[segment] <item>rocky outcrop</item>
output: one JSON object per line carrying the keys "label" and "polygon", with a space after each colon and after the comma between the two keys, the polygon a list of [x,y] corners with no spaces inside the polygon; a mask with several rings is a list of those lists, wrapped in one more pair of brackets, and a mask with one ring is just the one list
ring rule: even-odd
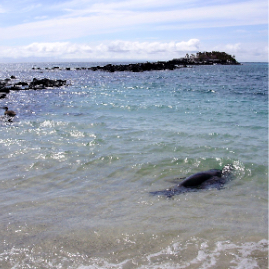
{"label": "rocky outcrop", "polygon": [[49,88],[60,87],[66,85],[66,80],[52,80],[47,78],[39,79],[34,78],[31,82],[13,82],[14,78],[16,77],[12,76],[12,82],[11,79],[0,80],[0,99],[5,98],[7,94],[11,91],[30,90],[40,90]]}
{"label": "rocky outcrop", "polygon": [[162,61],[163,62],[155,62],[151,63],[149,62],[143,63],[139,63],[123,65],[115,65],[109,64],[102,67],[98,66],[90,68],[89,69],[89,70],[96,71],[98,70],[111,72],[120,71],[140,72],[158,70],[173,70],[178,68],[183,67],[170,61],[166,62]]}
{"label": "rocky outcrop", "polygon": [[51,80],[46,78],[42,79],[38,79],[34,78],[32,82],[28,85],[29,87],[29,89],[35,89],[33,90],[40,89],[45,89],[49,87],[60,87],[66,84],[66,80]]}
{"label": "rocky outcrop", "polygon": [[[193,66],[198,65],[214,65],[218,64],[223,65],[237,65],[241,64],[235,60],[235,56],[232,56],[224,52],[211,51],[213,52],[198,52],[196,55],[192,54],[191,55],[187,54],[185,57],[171,60],[169,61],[147,62],[143,63],[123,64],[116,65],[110,64],[103,66],[98,66],[86,68],[87,67],[81,67],[73,68],[67,67],[62,69],[57,66],[50,68],[44,68],[47,70],[53,71],[58,70],[56,71],[64,70],[68,71],[73,70],[77,71],[84,70],[98,71],[115,72],[119,71],[140,72],[158,70],[172,70],[180,68]],[[32,70],[40,70],[42,69],[33,66]]]}

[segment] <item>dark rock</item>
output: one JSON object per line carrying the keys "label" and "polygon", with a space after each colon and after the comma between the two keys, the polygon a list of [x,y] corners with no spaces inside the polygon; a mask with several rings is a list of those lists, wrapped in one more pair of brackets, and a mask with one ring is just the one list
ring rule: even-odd
{"label": "dark rock", "polygon": [[9,78],[8,80],[4,80],[0,81],[0,93],[9,93],[10,90],[8,86]]}
{"label": "dark rock", "polygon": [[45,78],[43,79],[38,79],[34,78],[32,82],[29,85],[29,89],[46,89],[48,87],[60,87],[64,85],[66,85],[66,80],[53,80]]}
{"label": "dark rock", "polygon": [[41,89],[45,89],[49,87],[53,88],[54,87],[60,87],[66,85],[66,80],[53,80],[45,78],[43,79],[38,79],[34,78],[29,84],[26,82],[19,82],[14,84],[10,83],[11,79],[0,80],[0,99],[5,98],[7,93],[11,91],[16,91],[34,89],[34,90]]}
{"label": "dark rock", "polygon": [[10,86],[7,88],[10,92],[10,90],[13,91],[17,91],[22,90],[22,88],[14,85]]}
{"label": "dark rock", "polygon": [[0,93],[9,93],[10,91],[10,89],[5,87],[4,87],[0,89]]}
{"label": "dark rock", "polygon": [[89,68],[89,70],[95,71],[99,70],[111,72],[120,71],[140,72],[156,70],[173,70],[177,68],[179,68],[180,67],[172,62],[159,62],[153,63],[147,62],[145,63],[140,63],[124,65],[116,65],[108,64],[102,67],[98,66]]}
{"label": "dark rock", "polygon": [[28,86],[28,83],[24,82],[19,82],[13,85],[17,86],[15,85],[22,86]]}

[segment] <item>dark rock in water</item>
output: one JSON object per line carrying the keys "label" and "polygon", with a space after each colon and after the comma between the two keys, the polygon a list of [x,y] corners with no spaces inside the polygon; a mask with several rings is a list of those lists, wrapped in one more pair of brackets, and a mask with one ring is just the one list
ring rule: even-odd
{"label": "dark rock in water", "polygon": [[166,62],[154,62],[152,63],[148,62],[144,63],[140,63],[124,65],[120,64],[121,65],[116,65],[108,64],[102,67],[98,66],[89,68],[89,70],[96,71],[98,70],[111,72],[120,71],[140,72],[156,70],[173,70],[180,67],[177,64],[170,61]]}
{"label": "dark rock in water", "polygon": [[60,87],[66,85],[66,80],[53,80],[45,78],[43,79],[38,79],[34,78],[29,84],[26,82],[21,82],[13,83],[12,84],[11,79],[8,78],[4,80],[0,80],[0,99],[6,98],[6,94],[7,94],[11,91],[29,90],[32,89],[32,90],[45,89],[49,87],[53,88],[54,87]]}
{"label": "dark rock in water", "polygon": [[4,80],[0,80],[0,93],[9,93],[10,91],[10,90],[7,86],[10,80],[11,79],[6,79]]}
{"label": "dark rock in water", "polygon": [[22,89],[22,88],[15,85],[13,85],[7,88],[10,90],[13,91],[18,91]]}
{"label": "dark rock in water", "polygon": [[222,170],[214,169],[194,174],[184,179],[182,182],[175,186],[171,188],[159,191],[150,192],[150,194],[155,195],[160,195],[168,197],[172,197],[176,195],[188,192],[195,192],[202,189],[209,189],[214,188],[221,189],[230,179],[231,181],[231,173],[232,167],[230,166],[225,166]]}
{"label": "dark rock in water", "polygon": [[59,87],[65,85],[66,85],[66,80],[53,80],[45,78],[43,79],[38,79],[34,78],[32,82],[29,85],[29,89],[46,89],[48,87]]}
{"label": "dark rock in water", "polygon": [[[49,87],[53,88],[54,87],[60,87],[64,85],[66,85],[66,80],[53,80],[45,78],[43,79],[38,79],[34,78],[29,84],[26,82],[10,83],[11,79],[0,80],[0,99],[1,99],[5,98],[7,94],[11,91],[30,90],[30,89],[34,90],[41,89],[45,89]],[[9,111],[7,107],[1,107],[6,110],[4,114],[7,119],[7,121],[12,122],[16,114],[14,111],[10,110]]]}
{"label": "dark rock in water", "polygon": [[28,83],[24,82],[19,82],[13,85],[17,86],[28,86]]}
{"label": "dark rock in water", "polygon": [[17,78],[13,75],[9,78],[14,79],[15,79]]}
{"label": "dark rock in water", "polygon": [[0,93],[9,93],[10,91],[10,89],[5,87],[1,88],[0,89]]}

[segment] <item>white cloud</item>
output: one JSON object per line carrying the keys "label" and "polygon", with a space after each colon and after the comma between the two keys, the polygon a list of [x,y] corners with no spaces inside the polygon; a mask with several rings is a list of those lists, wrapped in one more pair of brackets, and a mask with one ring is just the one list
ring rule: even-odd
{"label": "white cloud", "polygon": [[[211,50],[220,51],[224,51],[229,54],[234,55],[235,55],[236,59],[241,62],[250,62],[248,61],[263,62],[268,61],[268,46],[262,43],[257,43],[248,44],[237,43],[233,44],[225,44],[216,46],[210,49]],[[207,51],[208,50],[203,48],[203,50]]]}
{"label": "white cloud", "polygon": [[102,43],[95,46],[91,46],[87,44],[78,44],[67,42],[37,43],[36,42],[26,46],[7,48],[1,48],[0,53],[0,57],[4,58],[7,56],[13,58],[42,57],[40,58],[52,57],[60,59],[82,59],[86,58],[97,59],[110,59],[119,58],[137,59],[142,58],[146,59],[164,57],[167,59],[175,57],[180,53],[185,52],[198,52],[200,41],[197,39],[191,39],[188,41],[163,43],[161,42],[141,42],[121,41],[121,40],[109,42],[106,44]]}
{"label": "white cloud", "polygon": [[[69,58],[86,59],[154,59],[167,59],[175,57],[180,57],[182,52],[194,52],[201,49],[197,39],[188,40],[191,34],[206,42],[208,46],[207,50],[219,50],[238,55],[256,56],[261,59],[260,51],[264,52],[267,45],[268,2],[264,0],[203,0],[128,0],[77,0],[51,1],[29,0],[20,1],[15,0],[11,3],[6,1],[0,4],[0,13],[8,12],[9,16],[0,16],[0,28],[1,44],[0,57],[53,57],[61,59]],[[173,42],[179,38],[189,41]],[[19,44],[30,44],[25,47]],[[155,40],[160,42],[149,42]]]}
{"label": "white cloud", "polygon": [[[95,34],[100,34],[113,33],[121,31],[130,31],[130,27],[149,27],[157,29],[157,27],[165,27],[169,29],[177,28],[178,29],[188,29],[206,27],[217,27],[249,25],[267,24],[267,2],[263,0],[259,1],[254,0],[246,2],[222,4],[217,4],[209,6],[188,7],[182,8],[177,5],[175,8],[169,8],[138,11],[132,8],[125,7],[127,1],[114,4],[108,3],[104,3],[92,5],[91,8],[79,9],[74,9],[66,15],[36,22],[31,22],[3,28],[0,28],[1,40],[25,38],[43,38],[49,41],[58,41],[81,37],[86,37]],[[131,5],[135,2],[131,0]]]}
{"label": "white cloud", "polygon": [[140,54],[141,53],[147,53],[151,54],[156,53],[163,53],[167,52],[174,53],[172,52],[193,51],[198,51],[200,42],[198,39],[190,39],[189,41],[175,42],[164,43],[162,42],[140,42],[120,41],[116,41],[110,42],[110,43],[107,47],[107,51],[109,51],[119,53],[130,53],[128,52]]}
{"label": "white cloud", "polygon": [[31,58],[45,61],[47,60],[68,61],[77,60],[88,61],[103,60],[107,61],[120,60],[168,60],[179,57],[185,56],[186,53],[194,53],[200,51],[224,51],[232,55],[235,55],[237,60],[242,62],[247,61],[268,61],[268,49],[267,44],[254,43],[252,44],[238,43],[222,44],[211,47],[206,47],[200,44],[200,39],[191,39],[187,41],[175,42],[147,42],[129,41],[117,40],[93,45],[87,44],[82,44],[67,42],[53,42],[39,43],[35,42],[26,46],[8,47],[0,47],[0,59],[5,61],[9,60],[30,61]]}
{"label": "white cloud", "polygon": [[242,50],[241,43],[238,43],[234,44],[227,44],[226,46],[226,50],[224,51],[234,52],[232,53],[241,52]]}
{"label": "white cloud", "polygon": [[82,45],[72,44],[68,42],[57,42],[53,43],[33,43],[27,46],[25,46],[21,48],[22,52],[26,52],[26,54],[31,53],[35,56],[41,57],[50,56],[60,56],[65,55],[76,54],[80,52],[83,52],[88,53],[92,51],[91,47],[86,45]]}
{"label": "white cloud", "polygon": [[88,14],[96,13],[103,14],[114,14],[120,11],[121,13],[125,11],[139,12],[147,11],[148,13],[161,8],[164,9],[177,9],[176,7],[180,5],[182,7],[186,4],[190,5],[191,3],[195,2],[197,7],[199,4],[199,0],[169,0],[165,1],[161,0],[140,0],[118,1],[108,1],[104,2],[96,1],[89,1],[74,0],[69,2],[55,6],[55,7],[62,8],[68,12],[68,16],[84,16]]}

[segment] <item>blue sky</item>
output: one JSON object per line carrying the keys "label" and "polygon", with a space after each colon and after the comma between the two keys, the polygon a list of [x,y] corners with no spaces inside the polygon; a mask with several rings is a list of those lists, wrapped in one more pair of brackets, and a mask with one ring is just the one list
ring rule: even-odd
{"label": "blue sky", "polygon": [[237,61],[268,61],[268,0],[202,0],[130,0],[124,1],[116,0],[14,0],[0,0],[0,62],[51,61],[74,61],[165,60],[185,56],[186,53],[195,53],[199,51],[223,51],[236,56]]}

